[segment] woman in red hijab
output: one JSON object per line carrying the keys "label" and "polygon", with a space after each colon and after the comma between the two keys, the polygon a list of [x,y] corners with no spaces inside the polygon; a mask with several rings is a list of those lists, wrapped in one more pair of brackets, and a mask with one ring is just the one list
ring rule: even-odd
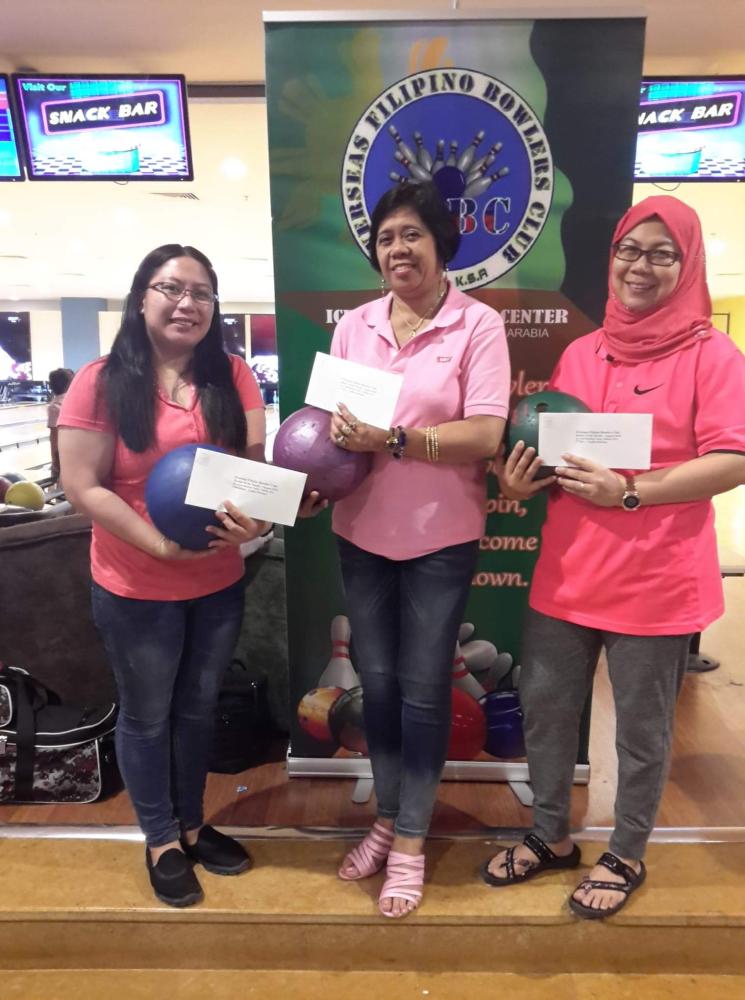
{"label": "woman in red hijab", "polygon": [[533,479],[542,462],[533,449],[517,443],[500,474],[501,491],[511,499],[527,499],[546,486],[552,486],[541,549],[532,584],[524,640],[520,692],[534,801],[534,827],[522,843],[501,852],[484,864],[481,877],[491,886],[515,885],[548,870],[575,868],[581,855],[569,836],[570,794],[578,747],[580,720],[601,648],[606,652],[617,717],[618,780],[614,828],[608,848],[568,900],[573,913],[584,918],[603,918],[617,912],[646,877],[643,859],[668,771],[675,704],[686,667],[690,639],[724,612],[711,497],[745,482],[745,357],[726,335],[712,328],[701,225],[695,211],[671,196],[652,196],[629,210],[617,226],[611,247],[608,302],[603,327],[569,345],[558,362],[549,387],[577,396],[594,412],[653,413],[651,469],[615,471],[570,454],[550,479]]}

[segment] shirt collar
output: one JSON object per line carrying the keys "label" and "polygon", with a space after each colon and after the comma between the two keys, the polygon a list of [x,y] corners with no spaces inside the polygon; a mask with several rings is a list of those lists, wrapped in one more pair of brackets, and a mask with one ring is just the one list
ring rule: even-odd
{"label": "shirt collar", "polygon": [[[363,320],[368,326],[394,345],[398,350],[398,345],[395,341],[390,324],[390,314],[392,303],[392,292],[363,306],[361,315]],[[435,318],[421,332],[448,327],[456,323],[461,319],[469,300],[466,296],[449,283],[448,291],[444,302]],[[416,338],[412,338],[408,343],[412,342]]]}

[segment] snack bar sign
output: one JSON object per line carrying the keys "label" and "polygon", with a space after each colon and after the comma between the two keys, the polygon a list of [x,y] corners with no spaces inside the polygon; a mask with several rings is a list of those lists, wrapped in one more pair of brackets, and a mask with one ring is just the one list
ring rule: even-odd
{"label": "snack bar sign", "polygon": [[63,133],[127,127],[159,125],[165,123],[165,99],[162,90],[142,92],[52,101],[42,103],[40,109],[42,126],[46,135],[54,135]]}
{"label": "snack bar sign", "polygon": [[639,116],[639,132],[654,132],[694,128],[731,126],[739,123],[742,97],[741,93],[718,94],[707,96],[684,97],[672,100],[655,101],[641,104]]}

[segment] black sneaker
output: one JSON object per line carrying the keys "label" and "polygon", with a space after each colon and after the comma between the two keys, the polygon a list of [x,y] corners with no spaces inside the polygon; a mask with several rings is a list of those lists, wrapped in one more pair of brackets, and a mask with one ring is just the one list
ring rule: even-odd
{"label": "black sneaker", "polygon": [[203,898],[203,891],[194,873],[191,861],[178,848],[171,848],[163,853],[156,864],[152,863],[149,850],[146,846],[146,863],[152,887],[157,898],[166,904],[176,907],[186,907],[200,902]]}
{"label": "black sneaker", "polygon": [[246,850],[237,840],[221,833],[209,825],[204,825],[200,830],[197,841],[194,845],[190,845],[182,838],[182,844],[185,854],[194,861],[201,863],[206,870],[213,873],[223,875],[236,875],[249,869],[252,865],[252,858]]}

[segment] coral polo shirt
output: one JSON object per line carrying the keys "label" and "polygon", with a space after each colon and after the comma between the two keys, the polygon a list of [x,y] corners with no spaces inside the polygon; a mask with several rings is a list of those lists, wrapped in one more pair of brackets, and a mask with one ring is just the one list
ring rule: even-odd
{"label": "coral polo shirt", "polygon": [[[436,319],[399,349],[390,322],[391,294],[344,314],[336,329],[331,346],[331,354],[403,376],[403,385],[394,415],[394,425],[419,428],[467,418],[476,415],[507,416],[510,387],[510,368],[503,321],[496,311],[451,287]],[[395,560],[409,559],[482,536],[486,513],[486,469],[483,461],[460,464],[430,463],[404,457],[399,461],[387,453],[375,453],[371,473],[351,496],[334,504],[333,531],[364,550]]]}
{"label": "coral polo shirt", "polygon": [[[159,389],[155,410],[156,443],[142,454],[129,450],[116,433],[103,401],[96,393],[97,380],[106,358],[101,358],[81,368],[68,389],[59,419],[59,426],[95,431],[116,437],[115,453],[108,486],[143,518],[149,520],[145,502],[145,485],[151,469],[162,456],[177,447],[193,443],[209,443],[209,437],[196,391],[188,408],[170,401]],[[158,559],[119,538],[93,520],[91,566],[93,580],[107,590],[120,596],[146,600],[188,600],[219,591],[240,579],[243,572],[243,562],[238,548],[223,550],[208,558],[180,561]],[[244,412],[264,406],[261,393],[251,371],[242,359],[231,355],[232,374]]]}
{"label": "coral polo shirt", "polygon": [[[723,613],[723,596],[716,542],[713,505],[709,500],[642,506],[634,511],[601,507],[557,489],[552,490],[530,597],[530,606],[545,615],[601,630],[634,635],[671,635],[699,632]],[[728,337],[718,331],[664,358],[630,365],[612,360],[604,350],[598,330],[573,342],[564,352],[551,379],[551,387],[580,397],[594,412],[653,413],[651,469],[673,466],[716,451],[745,453],[745,357]]]}

